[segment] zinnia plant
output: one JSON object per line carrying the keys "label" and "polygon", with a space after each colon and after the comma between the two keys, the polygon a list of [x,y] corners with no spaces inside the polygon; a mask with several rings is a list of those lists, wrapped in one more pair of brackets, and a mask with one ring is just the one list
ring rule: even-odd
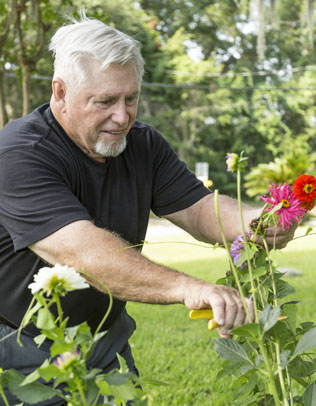
{"label": "zinnia plant", "polygon": [[278,223],[276,223],[281,225],[283,230],[290,227],[293,221],[297,221],[306,214],[306,210],[301,207],[301,201],[296,197],[291,188],[289,184],[278,185],[272,184],[269,188],[270,196],[264,195],[266,196],[259,197],[267,203],[268,203],[268,207],[263,211],[268,212],[274,210],[276,216],[278,216]]}
{"label": "zinnia plant", "polygon": [[[252,297],[255,310],[255,320],[233,330],[233,338],[214,338],[215,350],[219,356],[225,360],[223,368],[218,375],[218,379],[229,376],[234,380],[235,396],[234,405],[249,406],[316,406],[316,381],[312,378],[316,370],[316,358],[312,350],[316,345],[316,328],[313,322],[307,322],[296,325],[296,315],[298,302],[284,300],[289,295],[296,292],[283,278],[284,274],[278,271],[276,262],[272,260],[270,251],[265,240],[265,230],[272,225],[281,225],[283,231],[304,217],[308,209],[314,206],[316,195],[316,178],[310,175],[301,175],[293,184],[271,185],[268,194],[261,197],[265,204],[262,215],[248,226],[252,231],[252,236],[246,231],[248,227],[243,225],[243,234],[238,236],[230,246],[227,242],[222,228],[222,235],[227,252],[230,268],[225,277],[216,282],[237,288],[244,302],[246,297]],[[240,184],[242,167],[238,166],[239,158],[233,157],[237,174],[237,192],[242,219]],[[219,191],[215,191],[215,205],[218,221],[221,227],[217,197]],[[230,171],[232,162],[227,162]],[[260,235],[260,243],[255,239]]]}

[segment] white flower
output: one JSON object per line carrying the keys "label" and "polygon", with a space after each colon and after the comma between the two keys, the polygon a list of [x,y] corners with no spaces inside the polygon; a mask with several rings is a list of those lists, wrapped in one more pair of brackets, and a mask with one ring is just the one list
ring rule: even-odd
{"label": "white flower", "polygon": [[65,293],[69,291],[88,288],[89,286],[85,279],[75,270],[75,268],[64,265],[57,264],[53,267],[44,267],[40,269],[36,275],[34,275],[34,282],[27,286],[31,290],[32,294],[36,293],[42,290],[49,294],[53,291],[57,289],[59,293]]}

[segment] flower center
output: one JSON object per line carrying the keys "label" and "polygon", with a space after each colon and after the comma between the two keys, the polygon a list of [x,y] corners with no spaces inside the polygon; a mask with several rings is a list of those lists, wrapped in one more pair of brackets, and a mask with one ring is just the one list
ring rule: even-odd
{"label": "flower center", "polygon": [[303,191],[307,194],[308,194],[314,191],[315,187],[311,184],[306,183],[303,188]]}
{"label": "flower center", "polygon": [[285,199],[281,200],[281,201],[284,208],[288,208],[290,205],[289,201]]}

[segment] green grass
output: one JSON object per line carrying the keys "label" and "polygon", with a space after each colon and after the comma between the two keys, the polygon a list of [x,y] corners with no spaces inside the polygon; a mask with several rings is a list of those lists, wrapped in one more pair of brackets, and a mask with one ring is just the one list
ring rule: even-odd
{"label": "green grass", "polygon": [[[128,303],[128,311],[137,321],[137,329],[132,338],[131,343],[136,362],[142,376],[157,379],[169,384],[164,386],[145,385],[144,390],[152,396],[154,405],[163,406],[231,406],[234,395],[234,389],[230,379],[226,378],[216,381],[216,376],[221,367],[221,361],[214,352],[213,339],[218,336],[216,331],[209,332],[204,321],[191,321],[188,317],[188,311],[184,306],[178,305],[163,306]],[[154,260],[208,281],[213,282],[224,275],[228,268],[228,264],[225,251],[221,249],[213,249],[206,246],[202,246],[186,234],[181,234],[149,239],[152,244],[145,245],[144,254]],[[296,293],[286,300],[299,300],[298,311],[298,321],[315,321],[314,307],[316,302],[316,287],[314,283],[316,272],[316,258],[315,254],[316,236],[311,235],[291,241],[287,247],[274,255],[280,267],[292,267],[303,271],[303,276],[287,278],[290,284],[296,288]],[[295,235],[304,235],[306,229],[300,228]]]}

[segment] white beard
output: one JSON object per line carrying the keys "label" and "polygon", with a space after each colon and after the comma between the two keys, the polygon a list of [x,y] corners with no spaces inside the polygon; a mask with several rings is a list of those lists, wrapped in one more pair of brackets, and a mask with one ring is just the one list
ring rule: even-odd
{"label": "white beard", "polygon": [[126,138],[125,136],[122,140],[116,141],[106,142],[102,140],[98,139],[95,145],[95,152],[100,155],[104,157],[115,157],[122,153],[125,149],[127,144]]}

